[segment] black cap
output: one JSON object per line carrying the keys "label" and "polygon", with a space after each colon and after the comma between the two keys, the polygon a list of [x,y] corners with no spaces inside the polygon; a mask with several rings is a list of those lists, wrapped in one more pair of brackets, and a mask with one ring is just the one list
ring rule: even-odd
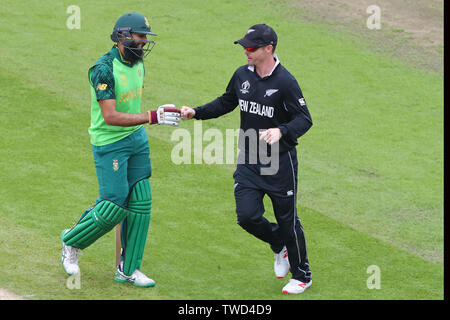
{"label": "black cap", "polygon": [[234,44],[241,44],[244,48],[253,47],[260,47],[270,45],[277,46],[277,36],[274,30],[269,26],[265,24],[258,24],[249,28],[247,32],[243,38],[234,42]]}

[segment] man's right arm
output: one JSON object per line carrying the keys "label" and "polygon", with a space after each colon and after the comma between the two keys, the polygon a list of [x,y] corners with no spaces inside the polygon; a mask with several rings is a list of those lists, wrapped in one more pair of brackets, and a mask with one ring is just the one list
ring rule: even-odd
{"label": "man's right arm", "polygon": [[90,81],[96,93],[96,97],[99,103],[105,123],[108,125],[126,127],[138,125],[147,123],[152,124],[159,124],[178,125],[179,117],[179,110],[173,110],[175,109],[173,105],[164,105],[160,107],[162,111],[153,110],[142,113],[135,113],[137,114],[118,112],[116,109],[116,100],[114,87],[115,83],[112,70],[105,65],[96,65],[90,74]]}
{"label": "man's right arm", "polygon": [[106,124],[108,125],[125,127],[148,123],[150,122],[150,116],[148,112],[142,113],[135,113],[137,114],[117,112],[116,109],[116,99],[106,99],[104,100],[99,100],[100,107]]}
{"label": "man's right arm", "polygon": [[167,125],[178,126],[181,115],[179,110],[172,104],[160,105],[157,110],[151,110],[147,112],[134,114],[132,113],[125,113],[116,111],[116,99],[108,99],[106,100],[99,100],[100,107],[106,124],[108,125],[125,127],[138,125],[147,123],[152,124],[163,124]]}

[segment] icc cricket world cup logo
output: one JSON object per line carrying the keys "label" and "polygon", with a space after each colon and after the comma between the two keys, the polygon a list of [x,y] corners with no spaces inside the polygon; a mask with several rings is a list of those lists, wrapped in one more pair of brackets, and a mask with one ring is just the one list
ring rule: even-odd
{"label": "icc cricket world cup logo", "polygon": [[240,91],[244,94],[250,93],[249,92],[250,84],[248,80],[246,81],[243,83],[242,83]]}

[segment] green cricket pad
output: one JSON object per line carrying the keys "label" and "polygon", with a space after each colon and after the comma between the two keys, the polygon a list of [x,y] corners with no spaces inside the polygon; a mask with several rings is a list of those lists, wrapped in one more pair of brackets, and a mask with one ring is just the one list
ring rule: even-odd
{"label": "green cricket pad", "polygon": [[67,245],[81,249],[85,249],[102,236],[111,230],[127,216],[128,210],[108,200],[103,200],[98,203],[82,217],[78,223],[63,236],[63,242]]}
{"label": "green cricket pad", "polygon": [[140,268],[145,247],[150,221],[152,202],[152,197],[149,179],[144,179],[135,184],[130,193],[128,203],[128,207],[129,213],[122,224],[122,245],[123,249],[121,258],[123,261],[123,272],[127,275],[131,275],[135,270]]}

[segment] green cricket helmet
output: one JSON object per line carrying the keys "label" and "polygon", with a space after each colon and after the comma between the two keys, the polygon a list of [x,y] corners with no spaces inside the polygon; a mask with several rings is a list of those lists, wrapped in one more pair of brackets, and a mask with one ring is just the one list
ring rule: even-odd
{"label": "green cricket helmet", "polygon": [[113,31],[110,37],[112,41],[117,42],[121,41],[121,43],[123,46],[141,59],[145,58],[150,52],[155,44],[155,42],[150,40],[145,40],[146,43],[141,50],[136,49],[136,44],[132,36],[132,32],[133,33],[145,34],[154,36],[158,35],[152,32],[148,19],[143,15],[139,13],[133,12],[132,12],[121,15],[115,24]]}

